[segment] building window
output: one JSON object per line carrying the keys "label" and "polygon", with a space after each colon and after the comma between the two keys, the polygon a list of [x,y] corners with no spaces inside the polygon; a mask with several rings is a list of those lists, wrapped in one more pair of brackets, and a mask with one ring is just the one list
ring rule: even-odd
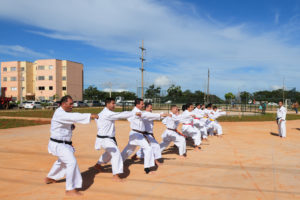
{"label": "building window", "polygon": [[38,80],[45,80],[45,77],[43,76],[38,76]]}
{"label": "building window", "polygon": [[53,90],[53,86],[49,86],[49,90]]}
{"label": "building window", "polygon": [[51,65],[49,65],[49,70],[52,70],[53,68],[53,66]]}
{"label": "building window", "polygon": [[44,86],[40,86],[39,85],[38,90],[45,90],[45,87]]}
{"label": "building window", "polygon": [[62,66],[62,70],[66,70],[66,66]]}
{"label": "building window", "polygon": [[5,81],[7,81],[7,77],[3,77],[3,81],[7,82]]}
{"label": "building window", "polygon": [[21,71],[25,71],[25,68],[23,67],[21,67]]}
{"label": "building window", "polygon": [[17,87],[11,87],[11,91],[17,91]]}
{"label": "building window", "polygon": [[53,76],[49,76],[49,80],[53,80]]}
{"label": "building window", "polygon": [[66,76],[64,76],[63,75],[62,80],[67,80]]}
{"label": "building window", "polygon": [[66,87],[62,87],[62,90],[66,90]]}
{"label": "building window", "polygon": [[45,68],[45,66],[40,65],[39,67],[38,65],[38,70],[44,70]]}
{"label": "building window", "polygon": [[16,67],[10,67],[10,71],[16,71]]}
{"label": "building window", "polygon": [[21,77],[21,81],[24,81],[26,79],[23,77]]}
{"label": "building window", "polygon": [[7,67],[5,67],[4,66],[3,71],[7,72]]}
{"label": "building window", "polygon": [[16,81],[18,79],[16,77],[12,77],[11,76],[10,81]]}

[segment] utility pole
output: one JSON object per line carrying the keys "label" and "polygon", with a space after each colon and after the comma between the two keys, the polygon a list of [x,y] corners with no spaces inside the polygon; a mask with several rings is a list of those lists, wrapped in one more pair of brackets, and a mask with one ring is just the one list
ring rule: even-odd
{"label": "utility pole", "polygon": [[207,95],[206,93],[207,97],[206,99],[207,103],[210,103],[210,99],[209,95],[210,97],[209,90],[210,76],[210,71],[208,67],[208,76],[207,89]]}
{"label": "utility pole", "polygon": [[145,97],[144,96],[144,87],[143,74],[144,70],[145,72],[143,65],[145,60],[144,57],[144,52],[146,49],[144,47],[144,42],[142,39],[142,46],[138,48],[142,49],[141,50],[142,55],[141,56],[140,58],[141,62],[141,69],[140,67],[141,73],[141,98]]}
{"label": "utility pole", "polygon": [[285,83],[285,79],[283,77],[283,84],[282,93],[282,97],[283,105],[285,105],[284,92],[285,85],[284,87]]}

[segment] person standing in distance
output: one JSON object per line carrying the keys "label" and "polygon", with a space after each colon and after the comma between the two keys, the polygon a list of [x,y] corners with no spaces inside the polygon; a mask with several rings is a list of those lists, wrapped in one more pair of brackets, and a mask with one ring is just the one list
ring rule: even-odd
{"label": "person standing in distance", "polygon": [[279,136],[282,138],[286,138],[286,116],[287,110],[283,105],[283,101],[280,100],[279,103],[279,108],[277,110],[277,120]]}

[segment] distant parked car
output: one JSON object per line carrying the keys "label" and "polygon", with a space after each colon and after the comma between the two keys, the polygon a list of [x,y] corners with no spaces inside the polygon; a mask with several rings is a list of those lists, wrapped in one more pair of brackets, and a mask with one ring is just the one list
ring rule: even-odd
{"label": "distant parked car", "polygon": [[90,100],[86,101],[86,104],[90,107],[97,107],[101,106],[101,103],[97,100]]}
{"label": "distant parked car", "polygon": [[41,109],[42,107],[41,102],[35,101],[28,101],[24,104],[24,108],[27,109]]}
{"label": "distant parked car", "polygon": [[25,104],[28,102],[26,101],[21,102],[23,103],[20,102],[18,106],[19,109],[23,109]]}
{"label": "distant parked car", "polygon": [[73,107],[84,107],[89,106],[87,104],[82,101],[74,101],[73,103]]}

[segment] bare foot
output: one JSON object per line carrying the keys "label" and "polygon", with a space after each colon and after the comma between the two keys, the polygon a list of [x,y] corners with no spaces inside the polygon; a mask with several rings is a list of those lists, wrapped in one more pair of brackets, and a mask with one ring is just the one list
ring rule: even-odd
{"label": "bare foot", "polygon": [[162,163],[161,163],[157,160],[155,160],[155,164],[158,166],[160,166],[164,164]]}
{"label": "bare foot", "polygon": [[202,148],[199,146],[195,146],[194,149],[196,151],[198,151]]}
{"label": "bare foot", "polygon": [[123,182],[126,180],[121,179],[118,174],[114,175],[113,176],[113,181],[118,182]]}
{"label": "bare foot", "polygon": [[183,155],[179,156],[180,159],[187,159],[187,157]]}
{"label": "bare foot", "polygon": [[75,190],[68,190],[64,193],[68,196],[80,196],[84,195],[80,192],[74,189]]}
{"label": "bare foot", "polygon": [[100,172],[101,170],[102,172],[102,168],[101,165],[97,163],[96,165],[95,163],[94,169],[95,169]]}
{"label": "bare foot", "polygon": [[145,174],[150,175],[155,175],[155,172],[153,171],[151,171],[148,173],[145,172]]}
{"label": "bare foot", "polygon": [[44,180],[45,183],[47,184],[56,183],[56,180],[46,177]]}

